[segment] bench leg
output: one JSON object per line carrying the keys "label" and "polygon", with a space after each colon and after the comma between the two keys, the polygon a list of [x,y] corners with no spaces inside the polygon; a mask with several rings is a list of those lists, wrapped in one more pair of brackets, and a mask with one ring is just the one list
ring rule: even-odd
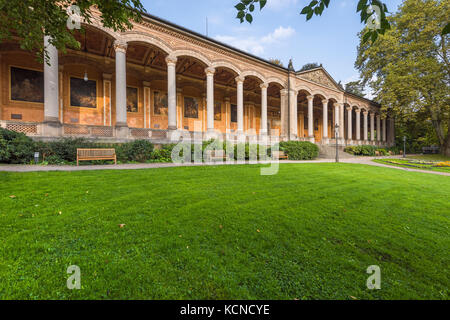
{"label": "bench leg", "polygon": [[115,163],[113,164],[117,165],[117,157],[115,155],[114,160]]}

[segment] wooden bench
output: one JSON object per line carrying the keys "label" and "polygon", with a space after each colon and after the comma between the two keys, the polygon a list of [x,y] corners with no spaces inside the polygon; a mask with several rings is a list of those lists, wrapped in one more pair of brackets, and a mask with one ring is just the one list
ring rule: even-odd
{"label": "wooden bench", "polygon": [[272,151],[272,158],[276,160],[287,160],[288,158],[287,154],[286,156],[284,152],[285,151]]}
{"label": "wooden bench", "polygon": [[114,160],[114,163],[117,164],[116,154],[115,149],[77,149],[77,166],[79,165],[79,161],[101,160]]}
{"label": "wooden bench", "polygon": [[206,159],[208,162],[213,161],[223,161],[227,159],[227,157],[224,150],[208,150],[206,153]]}

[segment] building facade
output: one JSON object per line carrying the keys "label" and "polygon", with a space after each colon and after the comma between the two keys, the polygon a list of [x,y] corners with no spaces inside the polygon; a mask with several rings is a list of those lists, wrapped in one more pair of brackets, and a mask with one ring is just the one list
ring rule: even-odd
{"label": "building facade", "polygon": [[23,132],[38,139],[54,139],[60,137],[83,137],[105,141],[126,141],[134,139],[148,139],[156,143],[166,143],[173,132],[201,132],[203,139],[208,139],[211,133],[218,132],[230,140],[252,136],[277,136],[281,140],[304,140],[326,145],[336,143],[336,134],[340,145],[368,144],[388,146],[394,144],[394,121],[384,116],[378,104],[344,91],[322,67],[302,72],[297,72],[274,64],[158,18],[146,14],[141,23],[134,23],[133,29],[122,33],[106,29],[99,23],[98,14],[91,24],[85,26],[86,32],[75,34],[82,49],[68,49],[66,53],[59,52],[44,38],[50,57],[48,64],[38,64],[34,54],[21,50],[15,39],[0,44],[0,126],[12,130]]}

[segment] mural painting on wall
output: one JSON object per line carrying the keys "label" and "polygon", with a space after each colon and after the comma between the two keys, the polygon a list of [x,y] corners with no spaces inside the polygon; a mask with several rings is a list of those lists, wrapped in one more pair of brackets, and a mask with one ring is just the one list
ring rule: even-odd
{"label": "mural painting on wall", "polygon": [[214,109],[214,120],[217,121],[221,121],[221,113],[222,115],[221,108],[221,102],[215,102]]}
{"label": "mural painting on wall", "polygon": [[127,100],[127,112],[138,112],[138,88],[134,87],[128,87],[126,88]]}
{"label": "mural painting on wall", "polygon": [[44,101],[44,79],[43,72],[39,71],[32,70],[19,68],[15,67],[11,67],[10,71],[11,89],[11,100],[28,102],[43,103]]}
{"label": "mural painting on wall", "polygon": [[75,107],[96,108],[97,102],[96,104],[97,90],[97,82],[94,80],[90,80],[86,81],[83,79],[71,77],[70,80],[70,106]]}
{"label": "mural painting on wall", "polygon": [[184,100],[184,117],[187,118],[198,118],[198,102],[196,98],[189,97],[185,97]]}
{"label": "mural painting on wall", "polygon": [[168,101],[167,94],[158,91],[154,91],[154,114],[157,115],[168,115]]}
{"label": "mural painting on wall", "polygon": [[231,122],[237,122],[237,105],[232,104],[231,107]]}

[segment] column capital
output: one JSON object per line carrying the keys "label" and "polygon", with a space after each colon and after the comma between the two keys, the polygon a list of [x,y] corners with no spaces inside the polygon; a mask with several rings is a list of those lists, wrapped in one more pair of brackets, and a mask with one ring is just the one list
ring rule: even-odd
{"label": "column capital", "polygon": [[216,70],[214,69],[216,68],[211,67],[207,67],[205,70],[205,72],[207,76],[210,75],[214,75]]}
{"label": "column capital", "polygon": [[376,113],[373,111],[369,111],[370,117],[375,117]]}
{"label": "column capital", "polygon": [[361,113],[361,109],[357,107],[355,107],[355,112],[357,113]]}
{"label": "column capital", "polygon": [[323,99],[322,102],[323,105],[327,105],[328,103],[328,99]]}
{"label": "column capital", "polygon": [[297,96],[298,95],[298,91],[293,89],[292,88],[291,93],[293,96]]}
{"label": "column capital", "polygon": [[115,52],[121,52],[126,53],[127,47],[128,46],[126,42],[125,41],[117,40],[114,43],[114,48]]}
{"label": "column capital", "polygon": [[243,83],[245,81],[245,77],[241,76],[237,76],[235,79],[236,83]]}
{"label": "column capital", "polygon": [[286,89],[282,89],[281,88],[280,93],[282,96],[286,96],[288,94],[288,90]]}
{"label": "column capital", "polygon": [[343,106],[343,103],[335,102],[334,105],[335,107],[339,107]]}
{"label": "column capital", "polygon": [[365,110],[366,111],[363,111],[364,116],[366,116],[370,113],[369,112]]}
{"label": "column capital", "polygon": [[307,98],[308,101],[312,101],[314,99],[314,95],[308,95]]}
{"label": "column capital", "polygon": [[351,111],[353,108],[351,106],[347,106],[346,109],[347,111]]}
{"label": "column capital", "polygon": [[143,81],[142,83],[143,87],[150,87],[151,85],[151,83],[147,81]]}
{"label": "column capital", "polygon": [[260,86],[261,89],[267,89],[269,85],[266,83],[262,83]]}
{"label": "column capital", "polygon": [[165,59],[167,65],[169,66],[170,65],[174,65],[172,66],[176,65],[177,61],[177,57],[171,56],[167,56]]}

